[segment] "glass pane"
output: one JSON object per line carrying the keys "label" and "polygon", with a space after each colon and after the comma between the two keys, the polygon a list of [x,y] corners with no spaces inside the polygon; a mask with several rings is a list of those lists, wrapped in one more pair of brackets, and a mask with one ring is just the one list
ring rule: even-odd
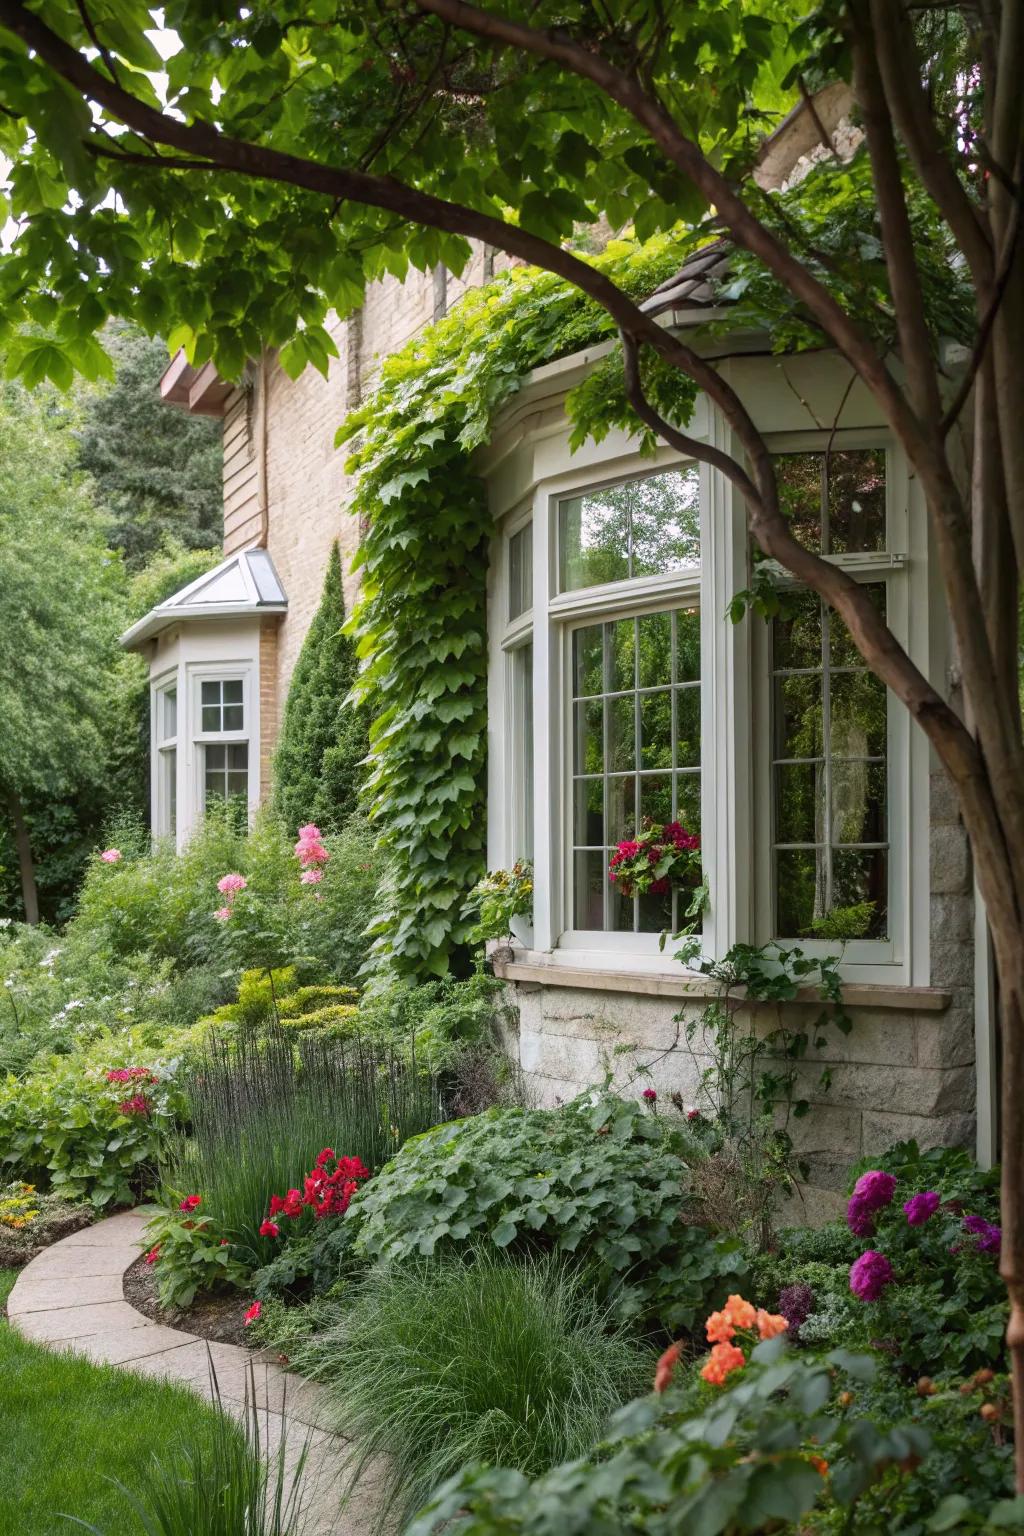
{"label": "glass pane", "polygon": [[820,676],[798,674],[773,678],[773,698],[774,754],[776,758],[809,758],[822,756],[822,682]]}
{"label": "glass pane", "polygon": [[832,768],[832,816],[831,839],[834,844],[886,842],[887,838],[887,772],[885,764],[860,761],[836,761]]}
{"label": "glass pane", "polygon": [[642,616],[638,621],[639,637],[639,684],[640,688],[657,687],[670,683],[672,679],[671,636],[671,615],[667,613]]}
{"label": "glass pane", "polygon": [[635,932],[636,920],[636,901],[634,897],[627,897],[621,894],[614,883],[609,882],[609,897],[611,914],[610,931],[623,932]]}
{"label": "glass pane", "polygon": [[608,778],[608,839],[610,844],[615,844],[634,835],[637,829],[636,780],[633,775]]}
{"label": "glass pane", "polygon": [[638,899],[638,928],[640,932],[651,933],[659,933],[673,928],[672,909],[672,893],[670,889],[660,893],[652,891]]}
{"label": "glass pane", "polygon": [[509,540],[508,553],[509,588],[508,601],[508,613],[511,620],[530,610],[533,602],[532,591],[532,522],[513,535]]}
{"label": "glass pane", "polygon": [[626,487],[617,487],[561,502],[559,509],[559,591],[566,591],[625,579],[628,575],[629,493]]}
{"label": "glass pane", "polygon": [[672,768],[672,693],[668,689],[640,695],[641,758],[640,767],[647,769]]}
{"label": "glass pane", "polygon": [[884,849],[871,850],[835,850],[833,856],[833,908],[843,908],[870,903],[872,908],[863,937],[877,939],[887,937],[887,854]]}
{"label": "glass pane", "polygon": [[220,691],[221,685],[219,681],[214,680],[201,682],[201,705],[218,705],[221,697]]}
{"label": "glass pane", "polygon": [[635,717],[637,696],[632,693],[626,696],[607,700],[609,735],[607,768],[614,772],[630,770],[636,766],[636,730]]}
{"label": "glass pane", "polygon": [[603,628],[599,624],[575,630],[573,634],[573,687],[575,697],[583,697],[603,693]]}
{"label": "glass pane", "polygon": [[675,817],[689,833],[699,835],[701,824],[701,782],[699,773],[676,775],[676,810]]}
{"label": "glass pane", "polygon": [[600,699],[584,701],[575,706],[575,729],[574,770],[576,774],[601,773],[604,765],[603,744],[603,703]]}
{"label": "glass pane", "polygon": [[223,681],[222,688],[222,695],[224,703],[239,704],[243,701],[243,683],[241,679]]}
{"label": "glass pane", "polygon": [[216,705],[212,706],[204,705],[201,710],[201,725],[203,733],[215,733],[221,730],[221,714],[220,707]]}
{"label": "glass pane", "polygon": [[246,772],[230,772],[227,776],[227,792],[229,796],[238,796],[247,797],[248,791],[248,777]]}
{"label": "glass pane", "polygon": [[574,853],[574,886],[573,923],[575,928],[585,930],[602,930],[604,926],[604,890],[607,877],[607,856],[603,850],[588,850]]}
{"label": "glass pane", "polygon": [[225,705],[223,712],[223,730],[228,731],[235,731],[243,729],[243,706],[239,705]]}
{"label": "glass pane", "polygon": [[779,843],[813,843],[825,839],[825,774],[823,761],[817,763],[780,765],[774,768],[775,794],[775,841]]}
{"label": "glass pane", "polygon": [[780,670],[820,669],[822,665],[822,632],[821,603],[816,594],[809,592],[792,593],[787,591],[784,598],[784,613],[772,621],[772,635],[773,669]]}
{"label": "glass pane", "polygon": [[672,775],[645,776],[640,779],[640,801],[641,821],[649,819],[656,824],[663,825],[673,820],[672,791]]}
{"label": "glass pane", "polygon": [[679,610],[675,615],[676,641],[675,676],[677,682],[697,682],[700,678],[700,616],[698,608]]}
{"label": "glass pane", "polygon": [[574,815],[573,838],[575,845],[582,847],[604,846],[603,778],[579,779],[574,782]]}
{"label": "glass pane", "polygon": [[781,510],[789,522],[793,533],[800,543],[811,549],[820,549],[822,536],[823,455],[812,453],[800,454],[785,454],[776,456],[775,463]]}
{"label": "glass pane", "polygon": [[830,553],[884,550],[886,542],[885,471],[885,451],[879,450],[833,451],[828,457],[829,548]]}
{"label": "glass pane", "polygon": [[513,694],[515,771],[513,816],[516,856],[526,858],[533,857],[534,798],[533,675],[533,646],[529,643],[513,652]]}
{"label": "glass pane", "polygon": [[610,646],[608,691],[615,692],[633,689],[636,685],[635,659],[636,655],[636,622],[632,618],[618,621],[607,626]]}
{"label": "glass pane", "polygon": [[177,694],[176,687],[165,691],[162,696],[162,739],[170,739],[177,736]]}
{"label": "glass pane", "polygon": [[827,864],[825,849],[813,849],[777,850],[775,854],[776,878],[776,931],[779,938],[794,939],[811,936],[813,920],[824,911]]}
{"label": "glass pane", "polygon": [[632,576],[640,576],[676,570],[700,563],[700,523],[699,470],[695,464],[683,469],[645,477],[636,481],[628,488],[632,494]]}
{"label": "glass pane", "polygon": [[[832,611],[829,616],[829,653],[832,664],[836,666],[863,668],[864,659],[856,647],[843,620],[836,612]],[[883,583],[865,586],[864,590],[869,594],[875,606],[884,619],[886,611],[886,591]]]}
{"label": "glass pane", "polygon": [[164,754],[165,791],[167,810],[167,830],[170,835],[176,834],[177,816],[177,796],[176,792],[177,766],[177,758],[176,749],[172,748]]}
{"label": "glass pane", "polygon": [[248,743],[243,743],[230,745],[227,749],[227,766],[233,770],[243,770],[248,768]]}
{"label": "glass pane", "polygon": [[700,728],[701,698],[699,686],[676,689],[677,734],[676,767],[700,767]]}
{"label": "glass pane", "polygon": [[223,745],[206,745],[204,750],[205,756],[205,768],[208,774],[211,770],[223,771],[226,764],[226,749]]}
{"label": "glass pane", "polygon": [[887,730],[887,701],[885,684],[866,671],[857,673],[836,673],[831,677],[831,750],[833,757],[880,757],[885,755]]}

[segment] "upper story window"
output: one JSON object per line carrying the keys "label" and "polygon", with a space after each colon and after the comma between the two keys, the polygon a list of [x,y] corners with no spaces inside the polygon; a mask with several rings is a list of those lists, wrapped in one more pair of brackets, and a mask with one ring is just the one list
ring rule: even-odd
{"label": "upper story window", "polygon": [[201,729],[204,734],[234,731],[241,731],[244,727],[243,680],[237,679],[204,679],[201,684]]}
{"label": "upper story window", "polygon": [[638,478],[562,500],[558,508],[558,590],[564,592],[670,572],[697,565],[700,560],[699,471],[693,466]]}
{"label": "upper story window", "polygon": [[508,545],[508,620],[512,621],[529,612],[533,603],[533,556],[532,523],[528,523],[509,538]]}

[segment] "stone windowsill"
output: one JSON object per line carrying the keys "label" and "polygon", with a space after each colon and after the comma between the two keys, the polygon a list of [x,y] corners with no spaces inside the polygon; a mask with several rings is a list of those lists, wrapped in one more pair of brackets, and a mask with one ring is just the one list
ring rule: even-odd
{"label": "stone windowsill", "polygon": [[[500,979],[533,987],[558,987],[597,991],[620,992],[677,999],[713,997],[719,995],[720,987],[715,981],[702,976],[673,975],[598,968],[585,968],[527,958],[499,959],[499,952],[492,955],[493,973]],[[844,985],[843,996],[848,1007],[939,1012],[946,1010],[952,1001],[951,993],[940,988],[876,983],[851,982]],[[815,988],[800,988],[794,1002],[820,1005],[822,1000]]]}

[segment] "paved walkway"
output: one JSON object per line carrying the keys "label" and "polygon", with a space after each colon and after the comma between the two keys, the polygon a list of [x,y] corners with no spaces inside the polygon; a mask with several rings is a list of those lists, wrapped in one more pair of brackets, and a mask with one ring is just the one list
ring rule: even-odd
{"label": "paved walkway", "polygon": [[358,1491],[342,1515],[338,1511],[343,1484],[344,1442],[317,1426],[323,1403],[320,1387],[284,1372],[279,1365],[238,1346],[207,1341],[148,1319],[123,1298],[123,1275],[145,1246],[143,1230],[151,1213],[141,1209],[117,1215],[67,1237],[40,1254],[22,1270],[6,1303],[10,1323],[27,1338],[56,1349],[71,1349],[98,1362],[119,1366],[138,1374],[181,1382],[209,1400],[211,1393],[208,1360],[212,1354],[222,1405],[239,1418],[243,1413],[251,1359],[254,1365],[261,1434],[272,1452],[285,1432],[285,1465],[292,1471],[308,1440],[309,1452],[303,1486],[303,1536],[366,1536],[373,1525],[367,1490],[361,1500]]}

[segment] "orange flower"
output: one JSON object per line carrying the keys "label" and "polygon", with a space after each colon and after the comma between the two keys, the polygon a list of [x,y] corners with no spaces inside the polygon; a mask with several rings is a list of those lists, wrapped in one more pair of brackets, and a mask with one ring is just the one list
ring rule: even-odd
{"label": "orange flower", "polygon": [[673,1343],[662,1354],[658,1360],[654,1380],[654,1392],[662,1393],[670,1383],[682,1352],[682,1345],[678,1343]]}
{"label": "orange flower", "polygon": [[726,1341],[715,1344],[707,1361],[701,1370],[700,1375],[704,1380],[713,1385],[721,1385],[730,1372],[741,1368],[746,1362],[742,1350]]}
{"label": "orange flower", "polygon": [[709,1316],[706,1323],[706,1333],[708,1341],[713,1344],[732,1341],[736,1330],[724,1311],[716,1311]]}
{"label": "orange flower", "polygon": [[828,1462],[820,1457],[814,1456],[809,1458],[810,1463],[819,1473],[823,1477],[827,1477],[829,1470]]}
{"label": "orange flower", "polygon": [[737,1294],[733,1294],[728,1297],[723,1313],[724,1317],[734,1328],[747,1329],[753,1328],[757,1319],[757,1311],[753,1305]]}
{"label": "orange flower", "polygon": [[779,1314],[771,1314],[762,1309],[757,1309],[757,1324],[761,1339],[765,1340],[773,1338],[787,1330],[789,1325],[786,1317]]}

